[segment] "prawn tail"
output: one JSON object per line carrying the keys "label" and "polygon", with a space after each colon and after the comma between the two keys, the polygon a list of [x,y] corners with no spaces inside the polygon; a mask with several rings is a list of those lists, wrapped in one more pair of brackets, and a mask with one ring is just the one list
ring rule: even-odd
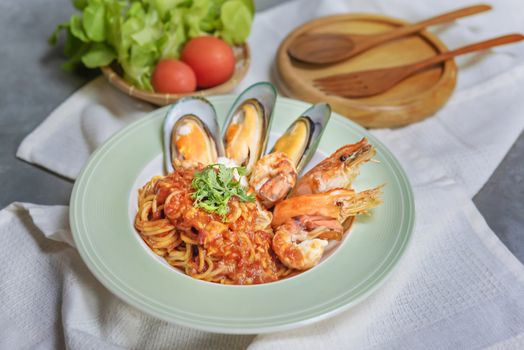
{"label": "prawn tail", "polygon": [[356,193],[353,197],[343,203],[341,214],[343,221],[347,218],[353,216],[365,214],[365,215],[369,215],[369,210],[374,208],[383,203],[383,200],[381,199],[382,193],[382,189],[385,185],[384,184],[371,189]]}

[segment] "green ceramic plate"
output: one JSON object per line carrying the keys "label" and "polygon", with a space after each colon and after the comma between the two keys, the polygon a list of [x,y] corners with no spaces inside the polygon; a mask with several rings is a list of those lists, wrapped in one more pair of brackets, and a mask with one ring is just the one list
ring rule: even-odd
{"label": "green ceramic plate", "polygon": [[[132,225],[132,217],[136,208],[136,189],[161,168],[161,126],[167,108],[162,108],[134,123],[115,135],[94,153],[75,184],[71,200],[70,221],[75,242],[82,257],[92,272],[106,287],[123,300],[145,312],[171,322],[208,331],[230,333],[258,333],[289,329],[309,324],[337,314],[360,302],[381,284],[401,257],[410,238],[414,222],[414,208],[412,192],[405,174],[397,161],[382,143],[359,126],[336,114],[331,119],[319,147],[320,153],[329,154],[344,144],[356,142],[365,135],[377,149],[376,159],[381,163],[369,163],[363,166],[355,185],[358,190],[386,183],[383,196],[385,203],[374,210],[372,216],[360,218],[336,249],[316,267],[297,276],[277,282],[253,286],[227,286],[205,282],[188,277],[157,258],[139,238]],[[288,126],[309,104],[280,97],[276,104],[272,133],[282,133]],[[234,100],[234,96],[210,97],[222,121]]]}

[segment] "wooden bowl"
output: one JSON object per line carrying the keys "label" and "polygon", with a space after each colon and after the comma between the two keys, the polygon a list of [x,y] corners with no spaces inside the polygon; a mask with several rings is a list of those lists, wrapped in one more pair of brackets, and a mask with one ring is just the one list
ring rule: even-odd
{"label": "wooden bowl", "polygon": [[452,93],[456,84],[457,68],[455,62],[451,60],[408,78],[386,92],[378,95],[364,98],[347,98],[326,94],[315,88],[312,81],[317,78],[340,73],[396,66],[416,62],[447,50],[446,46],[434,35],[426,31],[404,38],[389,42],[371,49],[347,60],[336,64],[321,66],[303,63],[293,59],[287,54],[287,48],[296,37],[306,32],[333,32],[363,34],[369,34],[389,30],[408,23],[401,20],[378,15],[364,14],[327,16],[311,21],[297,28],[287,36],[278,49],[274,74],[277,85],[282,93],[291,97],[308,101],[312,103],[323,102],[329,103],[335,111],[366,127],[374,128],[397,127],[412,123],[431,116],[444,105]]}
{"label": "wooden bowl", "polygon": [[152,103],[156,105],[163,106],[174,102],[178,99],[185,96],[205,96],[228,93],[234,89],[246,74],[250,64],[250,50],[248,44],[244,44],[233,47],[233,51],[235,56],[236,61],[235,70],[232,77],[227,81],[214,87],[207,89],[198,90],[189,93],[173,94],[158,93],[141,90],[130,84],[121,77],[117,71],[117,67],[109,66],[101,67],[102,73],[112,85],[130,96]]}

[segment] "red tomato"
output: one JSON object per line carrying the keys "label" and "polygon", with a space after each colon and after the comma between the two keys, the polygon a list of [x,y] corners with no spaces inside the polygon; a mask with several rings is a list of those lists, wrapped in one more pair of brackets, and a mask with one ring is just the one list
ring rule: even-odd
{"label": "red tomato", "polygon": [[188,64],[195,72],[197,80],[197,84],[199,88],[209,88],[220,84],[228,80],[233,74],[235,67],[235,60],[232,48],[221,39],[211,36],[203,36],[192,39],[188,42],[182,51],[181,60]]}
{"label": "red tomato", "polygon": [[158,62],[153,73],[152,80],[153,87],[156,92],[165,93],[185,93],[195,91],[196,87],[196,77],[194,71],[188,65],[181,61],[174,59],[165,59]]}

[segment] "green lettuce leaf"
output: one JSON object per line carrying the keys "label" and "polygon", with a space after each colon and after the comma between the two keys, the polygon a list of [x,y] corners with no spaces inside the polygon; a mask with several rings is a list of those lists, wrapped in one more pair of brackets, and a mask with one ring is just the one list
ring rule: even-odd
{"label": "green lettuce leaf", "polygon": [[72,34],[71,31],[68,31],[64,48],[64,54],[69,58],[62,66],[63,69],[67,71],[73,71],[77,65],[81,60],[82,56],[90,49],[91,43],[86,43],[82,41]]}
{"label": "green lettuce leaf", "polygon": [[254,17],[255,11],[255,5],[253,0],[239,0],[243,2],[246,7],[247,7],[250,12],[251,16]]}
{"label": "green lettuce leaf", "polygon": [[102,42],[106,40],[106,20],[105,22],[106,9],[104,3],[100,2],[92,2],[84,9],[82,21],[83,27],[87,36],[91,40],[97,42]]}
{"label": "green lettuce leaf", "polygon": [[82,11],[87,6],[88,2],[87,0],[73,0],[73,4],[76,9]]}
{"label": "green lettuce leaf", "polygon": [[58,39],[58,37],[62,31],[63,30],[69,30],[70,23],[69,22],[65,22],[58,25],[57,26],[51,35],[48,39],[48,43],[51,45],[55,45],[57,43]]}
{"label": "green lettuce leaf", "polygon": [[85,66],[89,68],[94,68],[109,65],[116,57],[114,49],[106,44],[102,43],[96,43],[92,45],[92,46],[86,54],[82,55],[81,59]]}
{"label": "green lettuce leaf", "polygon": [[243,1],[239,0],[231,0],[226,2],[222,5],[220,18],[222,22],[223,28],[220,34],[222,38],[231,44],[239,44],[245,42],[249,34],[252,22],[252,16],[250,11]]}
{"label": "green lettuce leaf", "polygon": [[171,11],[170,16],[170,20],[164,26],[164,32],[160,38],[158,44],[160,51],[160,59],[169,58],[179,58],[182,46],[186,42],[187,38],[183,18],[183,11],[179,10],[175,11]]}
{"label": "green lettuce leaf", "polygon": [[151,5],[158,13],[160,17],[164,20],[166,20],[166,16],[168,16],[170,12],[178,6],[181,5],[186,5],[192,1],[184,0],[150,0],[148,1]]}
{"label": "green lettuce leaf", "polygon": [[200,24],[203,19],[207,17],[209,12],[211,8],[210,3],[212,2],[209,0],[194,0],[192,5],[185,13],[184,19],[188,28],[188,37],[192,38],[208,34],[200,28]]}
{"label": "green lettuce leaf", "polygon": [[84,42],[88,42],[90,40],[89,39],[84,31],[82,24],[82,20],[80,16],[75,15],[71,17],[69,27],[72,34],[77,38]]}
{"label": "green lettuce leaf", "polygon": [[124,52],[121,44],[122,38],[122,28],[123,18],[122,16],[123,8],[122,4],[118,1],[110,1],[106,7],[106,35],[108,44],[113,47],[118,57],[123,56]]}

